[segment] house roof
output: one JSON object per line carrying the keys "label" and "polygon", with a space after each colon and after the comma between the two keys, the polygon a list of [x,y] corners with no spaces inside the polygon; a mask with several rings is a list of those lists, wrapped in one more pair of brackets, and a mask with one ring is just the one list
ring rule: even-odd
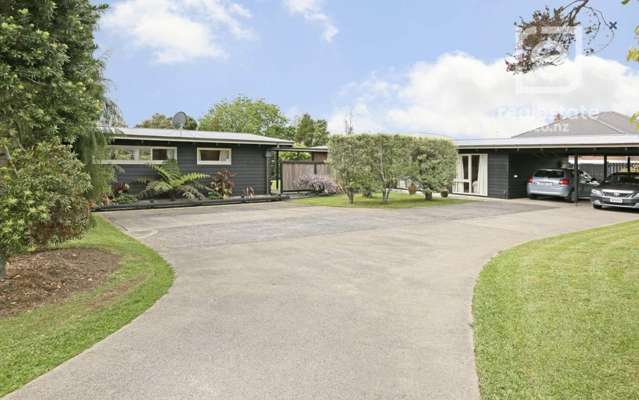
{"label": "house roof", "polygon": [[145,140],[162,141],[179,141],[192,142],[215,143],[246,144],[254,144],[280,146],[292,146],[294,142],[277,138],[245,133],[220,132],[167,129],[133,128],[114,128],[112,136],[116,139]]}
{"label": "house roof", "polygon": [[482,139],[470,139],[454,140],[459,149],[478,149],[495,148],[499,149],[518,148],[592,148],[615,147],[639,147],[639,129],[630,122],[630,117],[614,112],[605,112],[592,116],[584,116],[580,115],[560,120],[548,125],[508,138]]}
{"label": "house roof", "polygon": [[546,137],[569,136],[598,136],[609,135],[632,134],[639,135],[639,128],[630,122],[630,117],[616,112],[603,112],[592,116],[577,115],[567,118],[563,118],[548,125],[525,132],[513,137]]}

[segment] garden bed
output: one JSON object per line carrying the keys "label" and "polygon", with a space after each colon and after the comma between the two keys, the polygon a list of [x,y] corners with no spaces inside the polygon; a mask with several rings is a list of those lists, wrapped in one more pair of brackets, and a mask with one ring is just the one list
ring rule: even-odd
{"label": "garden bed", "polygon": [[142,200],[132,204],[114,204],[95,207],[93,211],[135,210],[148,209],[154,209],[171,208],[204,206],[258,203],[287,200],[289,197],[285,195],[259,195],[251,198],[243,197],[234,197],[226,199],[204,200],[188,200],[184,199],[171,201],[167,199],[146,200]]}
{"label": "garden bed", "polygon": [[119,256],[98,249],[82,248],[74,248],[39,252],[18,256],[11,259],[7,266],[7,274],[5,279],[0,279],[0,316],[12,315],[21,311],[30,310],[45,304],[55,303],[65,299],[77,292],[94,288],[100,285],[108,275],[116,269],[119,263]]}

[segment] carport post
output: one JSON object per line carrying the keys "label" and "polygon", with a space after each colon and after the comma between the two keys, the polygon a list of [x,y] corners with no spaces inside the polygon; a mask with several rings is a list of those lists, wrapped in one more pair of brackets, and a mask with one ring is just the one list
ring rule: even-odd
{"label": "carport post", "polygon": [[603,178],[604,182],[607,178],[608,174],[608,159],[607,155],[604,155],[604,159],[603,163],[604,169],[603,174]]}
{"label": "carport post", "polygon": [[631,171],[631,158],[629,155],[627,158],[627,172],[630,173]]}
{"label": "carport post", "polygon": [[574,187],[575,203],[576,207],[578,205],[579,197],[579,178],[580,180],[579,173],[579,164],[578,157],[579,157],[577,153],[575,153],[574,158]]}

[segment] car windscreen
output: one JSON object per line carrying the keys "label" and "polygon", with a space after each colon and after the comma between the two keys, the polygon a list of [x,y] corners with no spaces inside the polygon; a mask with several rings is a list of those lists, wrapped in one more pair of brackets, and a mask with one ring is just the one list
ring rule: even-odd
{"label": "car windscreen", "polygon": [[606,179],[605,183],[616,184],[624,184],[639,185],[639,174],[614,174]]}
{"label": "car windscreen", "polygon": [[555,179],[564,177],[564,171],[562,170],[539,170],[535,172],[534,177],[539,178],[555,178]]}

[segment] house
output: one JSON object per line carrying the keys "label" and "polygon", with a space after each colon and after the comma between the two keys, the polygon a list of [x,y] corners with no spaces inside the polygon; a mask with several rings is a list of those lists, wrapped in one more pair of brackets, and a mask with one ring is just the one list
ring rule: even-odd
{"label": "house", "polygon": [[588,165],[590,174],[603,180],[609,173],[619,169],[611,168],[612,164],[619,166],[619,160],[626,160],[621,164],[626,171],[639,164],[639,130],[630,121],[630,117],[614,112],[605,112],[592,116],[579,115],[569,118],[558,118],[551,124],[506,139],[497,139],[455,140],[459,155],[457,169],[457,175],[452,188],[452,193],[500,198],[514,198],[525,197],[528,178],[538,169],[543,168],[576,167]]}
{"label": "house", "polygon": [[142,189],[141,179],[155,176],[149,165],[162,163],[168,160],[176,160],[182,171],[187,172],[195,171],[211,175],[221,170],[227,169],[234,173],[234,194],[241,194],[247,186],[253,188],[255,194],[270,194],[271,164],[274,150],[291,147],[293,142],[276,138],[244,133],[197,131],[170,129],[118,128],[113,132],[107,159],[103,162],[119,166],[121,170],[118,177],[119,182],[128,183],[134,192]]}

